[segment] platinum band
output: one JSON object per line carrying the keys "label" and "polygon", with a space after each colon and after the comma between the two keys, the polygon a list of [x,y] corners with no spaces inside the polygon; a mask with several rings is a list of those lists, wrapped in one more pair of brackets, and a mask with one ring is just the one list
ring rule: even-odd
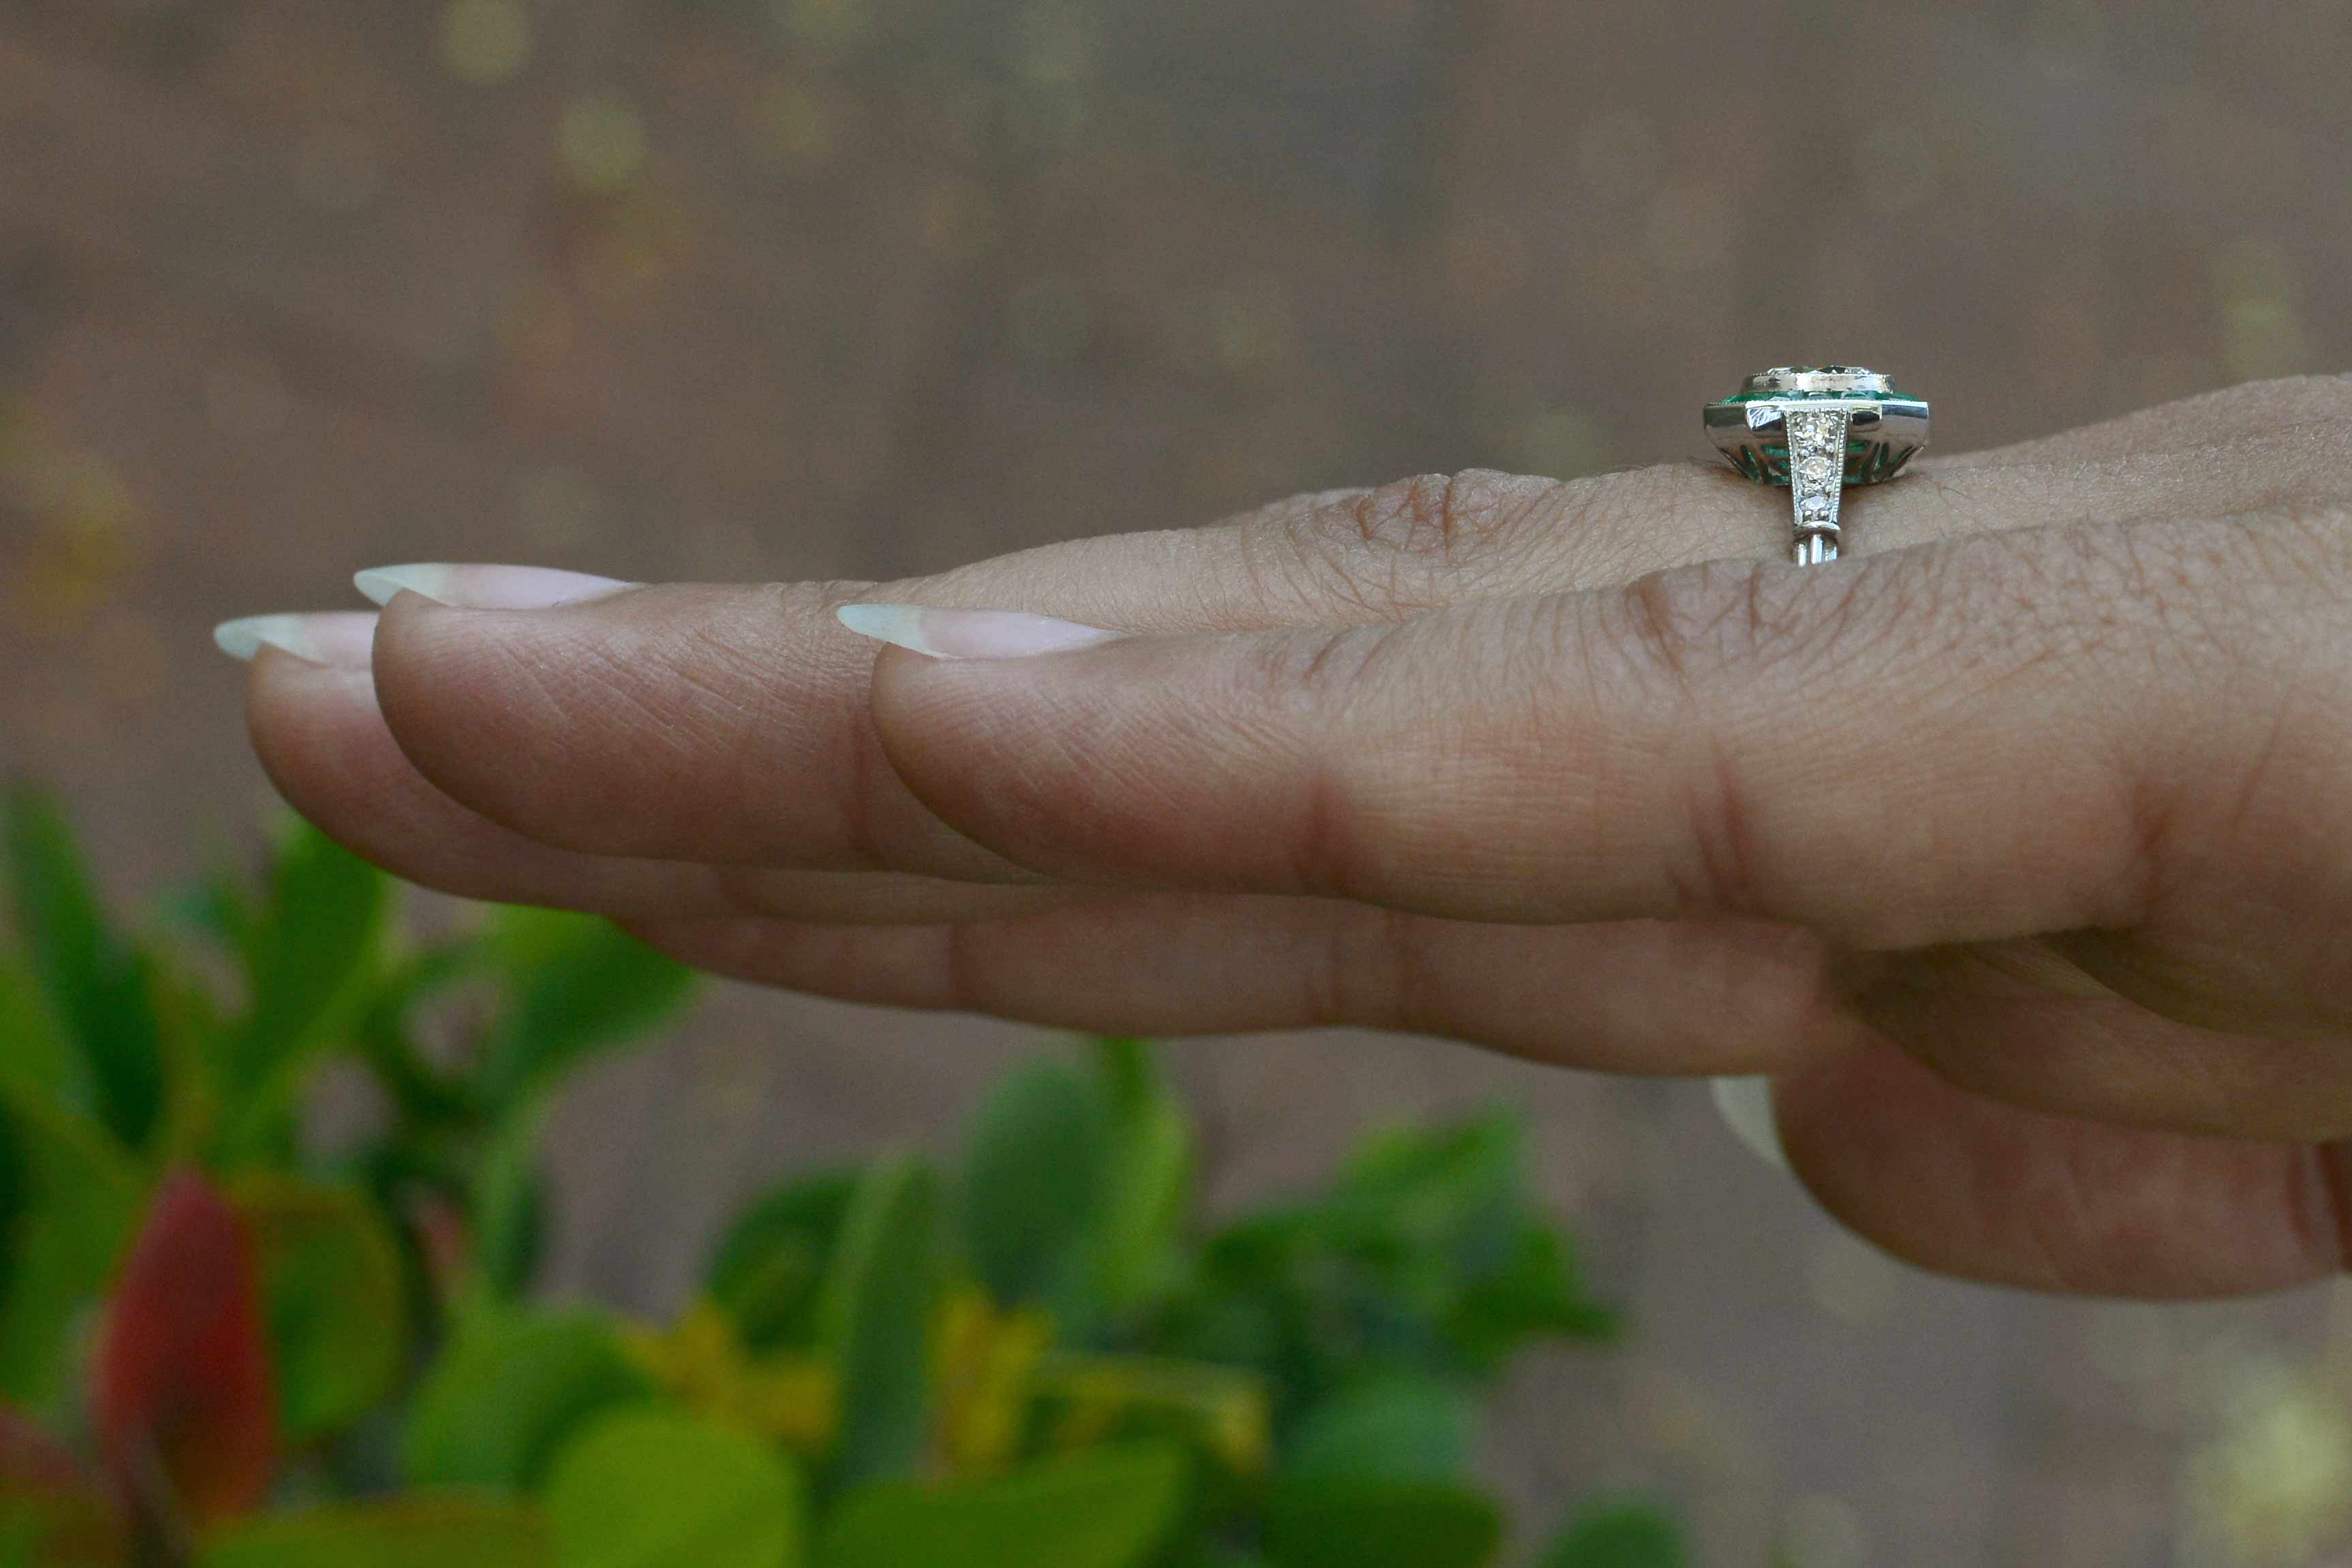
{"label": "platinum band", "polygon": [[1783,367],[1750,376],[1739,395],[1706,405],[1702,413],[1707,436],[1736,470],[1752,481],[1790,488],[1793,559],[1800,565],[1832,561],[1838,556],[1843,489],[1849,484],[1876,484],[1893,478],[1927,441],[1929,404],[1896,391],[1888,377],[1855,367]]}

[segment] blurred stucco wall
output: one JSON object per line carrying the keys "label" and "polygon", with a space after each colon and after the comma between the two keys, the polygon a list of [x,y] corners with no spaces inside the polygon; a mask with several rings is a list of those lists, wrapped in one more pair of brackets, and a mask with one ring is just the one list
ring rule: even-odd
{"label": "blurred stucco wall", "polygon": [[[205,642],[225,615],[344,602],[352,568],[394,560],[524,559],[637,578],[887,576],[1074,534],[1197,522],[1292,490],[1481,464],[1565,474],[1695,455],[1695,404],[1762,363],[1846,358],[1892,370],[1937,401],[1942,444],[1990,444],[2249,376],[2350,366],[2352,6],[2343,2],[1727,5],[1470,0],[0,0],[0,762],[67,787],[121,890],[149,892],[248,837],[268,800],[236,724],[236,673]],[[1364,1124],[1503,1093],[1532,1108],[1545,1186],[1591,1238],[1593,1270],[1641,1325],[1630,1351],[1544,1361],[1519,1381],[1493,1444],[1496,1473],[1536,1511],[1608,1480],[1664,1485],[1688,1503],[1711,1563],[1984,1564],[2320,1561],[2328,1493],[2290,1483],[2352,1442],[2314,1356],[2346,1353],[2326,1297],[2185,1312],[2044,1302],[1924,1279],[1843,1239],[1718,1133],[1696,1091],[1549,1073],[1424,1041],[1330,1036],[1187,1045],[1180,1068],[1208,1116],[1224,1197],[1311,1176]],[[1039,1042],[1018,1029],[857,1010],[726,989],[675,1045],[600,1072],[570,1104],[559,1284],[651,1306],[675,1298],[716,1215],[772,1171],[893,1138],[938,1139],[1001,1064]],[[2279,1555],[2245,1555],[2260,1520],[2283,1521]]]}

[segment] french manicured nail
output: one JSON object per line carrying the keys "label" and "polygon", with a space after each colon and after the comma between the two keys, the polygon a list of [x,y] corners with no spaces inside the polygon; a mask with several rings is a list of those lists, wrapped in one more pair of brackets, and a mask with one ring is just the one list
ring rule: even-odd
{"label": "french manicured nail", "polygon": [[355,574],[354,582],[362,595],[382,606],[404,590],[453,607],[492,610],[518,610],[549,608],[598,599],[635,585],[622,580],[561,570],[525,566],[486,564],[415,563],[364,570]]}
{"label": "french manicured nail", "polygon": [[378,618],[373,612],[329,612],[269,614],[228,621],[215,627],[213,638],[221,651],[242,662],[251,662],[265,645],[315,664],[342,667],[365,667],[371,663],[373,641]]}
{"label": "french manicured nail", "polygon": [[840,622],[853,632],[934,657],[945,659],[996,659],[1017,658],[1080,649],[1119,639],[1120,632],[1022,612],[877,603],[842,605],[836,612]]}
{"label": "french manicured nail", "polygon": [[1718,1077],[1712,1081],[1713,1099],[1723,1120],[1744,1145],[1763,1161],[1785,1172],[1790,1169],[1780,1137],[1772,1103],[1770,1078],[1761,1076]]}

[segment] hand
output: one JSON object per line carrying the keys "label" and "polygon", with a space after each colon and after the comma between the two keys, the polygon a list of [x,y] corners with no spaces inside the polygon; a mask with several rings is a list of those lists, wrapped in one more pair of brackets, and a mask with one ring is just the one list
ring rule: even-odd
{"label": "hand", "polygon": [[[1086,1028],[1181,1034],[1344,1023],[1438,1033],[1579,1068],[1775,1075],[1780,1137],[1797,1174],[1847,1224],[1929,1267],[2040,1287],[2167,1296],[2267,1290],[2343,1267],[2352,1209],[2352,380],[2251,386],[2005,451],[1921,462],[1906,480],[1850,497],[1847,559],[1790,567],[1784,499],[1725,473],[1675,465],[1564,484],[1477,474],[1300,498],[1206,530],[1088,538],[890,586],[636,587],[516,568],[414,568],[370,577],[384,615],[274,618],[224,633],[255,660],[247,696],[255,744],[287,799],[329,832],[398,873],[458,894],[600,910],[689,963],[820,994]],[[884,650],[835,620],[853,602],[864,625],[952,658]]]}

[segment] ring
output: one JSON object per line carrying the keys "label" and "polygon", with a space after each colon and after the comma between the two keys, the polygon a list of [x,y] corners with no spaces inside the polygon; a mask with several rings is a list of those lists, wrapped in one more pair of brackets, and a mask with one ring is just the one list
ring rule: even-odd
{"label": "ring", "polygon": [[1802,566],[1837,559],[1843,487],[1890,480],[1927,441],[1929,404],[1898,392],[1888,377],[1859,367],[1834,366],[1780,367],[1749,376],[1739,394],[1705,405],[1702,417],[1710,440],[1738,472],[1754,482],[1790,487],[1794,524],[1793,559]]}

